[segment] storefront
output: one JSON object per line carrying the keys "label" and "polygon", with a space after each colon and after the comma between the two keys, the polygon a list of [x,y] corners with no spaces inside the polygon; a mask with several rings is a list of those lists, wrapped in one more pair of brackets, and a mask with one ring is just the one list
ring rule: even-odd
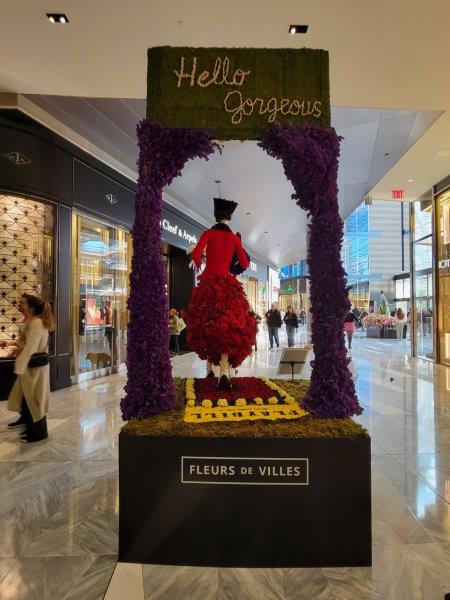
{"label": "storefront", "polygon": [[258,315],[263,316],[267,310],[268,304],[268,269],[267,265],[256,259],[254,257],[250,257],[250,266],[242,275],[238,277],[242,284],[246,293],[249,303],[252,308]]}
{"label": "storefront", "polygon": [[437,289],[437,305],[438,313],[436,338],[438,349],[439,362],[450,366],[450,180],[446,180],[441,187],[436,197],[437,227],[437,252],[436,267]]}
{"label": "storefront", "polygon": [[410,320],[412,344],[412,355],[435,360],[440,363],[450,365],[450,176],[440,182],[411,205],[411,262],[412,266],[411,277],[411,311]]}
{"label": "storefront", "polygon": [[307,311],[307,277],[296,277],[287,279],[281,280],[280,284],[279,301],[279,308],[286,312],[288,306],[292,306],[295,312],[298,313],[302,310]]}
{"label": "storefront", "polygon": [[[50,343],[52,389],[63,388],[78,380],[114,372],[124,366],[126,355],[128,313],[126,306],[131,258],[131,229],[134,217],[135,184],[56,135],[15,111],[0,111],[0,305],[0,379],[4,388],[0,389],[0,399],[4,398],[10,385],[13,366],[10,348],[4,346],[16,338],[21,317],[17,307],[21,294],[34,293],[47,299],[52,303],[57,326]],[[194,274],[188,267],[186,247],[197,242],[203,229],[166,205],[161,223],[162,253],[167,267],[169,304],[179,309],[186,308],[194,283]]]}

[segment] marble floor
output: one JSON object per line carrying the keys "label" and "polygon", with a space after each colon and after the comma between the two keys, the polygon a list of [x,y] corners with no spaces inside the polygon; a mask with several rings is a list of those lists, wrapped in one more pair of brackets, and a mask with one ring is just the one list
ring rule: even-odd
{"label": "marble floor", "polygon": [[[119,406],[125,376],[121,374],[85,383],[52,394],[49,417],[50,435],[48,440],[29,447],[19,443],[17,435],[5,429],[10,418],[4,403],[0,401],[0,600],[145,600],[225,599],[286,600],[408,599],[441,600],[450,589],[450,369],[410,357],[408,341],[375,340],[356,337],[351,353],[357,389],[364,412],[358,420],[369,429],[372,437],[373,519],[373,568],[299,569],[225,569],[116,564],[118,499],[117,435],[121,425]],[[280,350],[268,351],[262,332],[257,352],[240,368],[240,374],[275,374]],[[191,354],[173,358],[174,375],[203,374],[204,365]]]}

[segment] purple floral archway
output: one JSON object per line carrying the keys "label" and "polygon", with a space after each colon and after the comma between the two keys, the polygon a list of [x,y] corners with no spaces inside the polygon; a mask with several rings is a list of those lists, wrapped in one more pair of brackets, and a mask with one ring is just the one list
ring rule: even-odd
{"label": "purple floral archway", "polygon": [[[268,128],[260,144],[270,155],[282,161],[286,176],[294,187],[296,203],[310,215],[310,241],[308,253],[311,283],[312,339],[315,357],[312,366],[311,384],[305,402],[305,408],[318,418],[344,418],[361,413],[348,363],[343,334],[344,319],[349,306],[345,277],[340,256],[343,226],[338,210],[337,181],[339,138],[333,128],[285,125]],[[140,151],[138,187],[133,230],[133,250],[129,305],[130,313],[126,395],[121,404],[124,419],[141,418],[172,408],[176,402],[168,353],[168,311],[165,272],[160,251],[160,224],[162,212],[162,190],[179,174],[187,161],[197,157],[207,158],[215,149],[212,133],[192,129],[163,127],[145,120],[137,127]]]}

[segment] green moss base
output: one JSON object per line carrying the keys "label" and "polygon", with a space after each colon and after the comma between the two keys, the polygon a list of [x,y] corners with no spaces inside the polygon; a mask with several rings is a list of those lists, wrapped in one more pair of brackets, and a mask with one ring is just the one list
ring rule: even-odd
{"label": "green moss base", "polygon": [[[192,424],[184,422],[183,417],[186,399],[185,394],[185,387],[186,379],[174,378],[177,394],[177,404],[174,409],[143,419],[133,419],[123,426],[122,432],[131,435],[204,437],[240,437],[255,438],[259,437],[320,438],[356,438],[362,436],[367,437],[368,433],[366,429],[351,419],[316,419],[311,416],[307,416],[297,420],[289,420],[269,421],[265,420]],[[308,382],[300,380],[290,381],[274,379],[276,383],[282,387],[301,404],[308,388]]]}

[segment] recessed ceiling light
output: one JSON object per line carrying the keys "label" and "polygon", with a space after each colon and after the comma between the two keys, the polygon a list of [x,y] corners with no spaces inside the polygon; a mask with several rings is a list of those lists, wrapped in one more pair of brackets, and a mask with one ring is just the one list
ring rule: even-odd
{"label": "recessed ceiling light", "polygon": [[247,215],[248,215],[252,214],[249,212],[244,213]]}
{"label": "recessed ceiling light", "polygon": [[410,179],[407,181],[412,182],[413,182],[413,179]]}
{"label": "recessed ceiling light", "polygon": [[55,23],[66,24],[69,22],[68,17],[63,13],[46,13],[46,15],[48,19],[51,23]]}
{"label": "recessed ceiling light", "polygon": [[386,153],[384,154],[386,157],[390,155],[389,153]]}
{"label": "recessed ceiling light", "polygon": [[308,29],[308,25],[293,25],[292,23],[289,27],[289,32],[291,35],[300,34],[304,34],[306,33]]}
{"label": "recessed ceiling light", "polygon": [[266,234],[268,234],[268,231],[263,232]]}

